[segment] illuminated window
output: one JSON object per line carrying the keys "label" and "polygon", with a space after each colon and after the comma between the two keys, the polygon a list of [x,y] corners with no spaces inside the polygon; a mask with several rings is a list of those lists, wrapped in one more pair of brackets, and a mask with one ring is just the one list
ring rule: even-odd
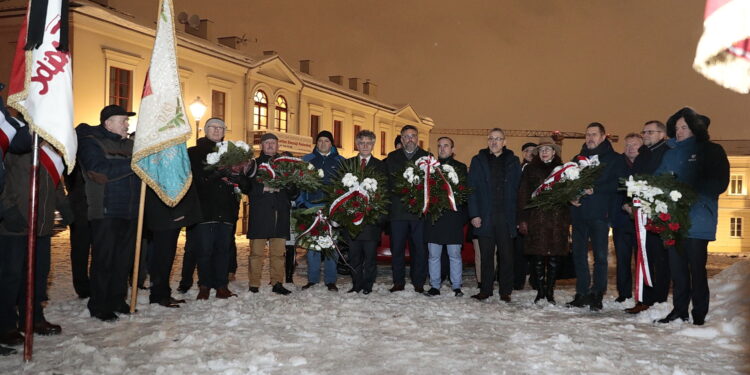
{"label": "illuminated window", "polygon": [[119,105],[127,111],[132,111],[132,71],[115,67],[110,67],[109,98],[109,104]]}
{"label": "illuminated window", "polygon": [[221,119],[225,121],[225,101],[226,95],[224,92],[216,90],[212,90],[212,99],[211,103],[212,109],[212,117]]}
{"label": "illuminated window", "polygon": [[311,115],[310,122],[310,133],[311,137],[315,138],[319,132],[319,130],[320,116],[316,115]]}
{"label": "illuminated window", "polygon": [[386,133],[385,131],[381,131],[380,134],[380,152],[382,156],[386,155]]}
{"label": "illuminated window", "polygon": [[262,90],[258,90],[254,96],[253,121],[254,130],[259,130],[268,129],[268,103],[267,96]]}
{"label": "illuminated window", "polygon": [[734,218],[730,218],[730,236],[733,237],[742,237],[742,218],[736,217]]}
{"label": "illuminated window", "polygon": [[729,194],[730,195],[744,195],[743,186],[743,175],[731,175],[730,179]]}
{"label": "illuminated window", "polygon": [[276,101],[275,114],[275,124],[276,130],[283,132],[287,132],[288,126],[288,115],[287,102],[283,96],[279,96]]}
{"label": "illuminated window", "polygon": [[357,151],[358,151],[356,139],[357,135],[361,130],[361,126],[359,125],[355,125],[354,128],[354,134],[353,138],[354,150]]}
{"label": "illuminated window", "polygon": [[423,140],[419,140],[418,145],[419,143],[419,148],[424,149],[423,142]]}
{"label": "illuminated window", "polygon": [[333,136],[334,136],[335,145],[338,149],[342,147],[341,142],[342,122],[343,121],[338,120],[334,120],[334,132]]}

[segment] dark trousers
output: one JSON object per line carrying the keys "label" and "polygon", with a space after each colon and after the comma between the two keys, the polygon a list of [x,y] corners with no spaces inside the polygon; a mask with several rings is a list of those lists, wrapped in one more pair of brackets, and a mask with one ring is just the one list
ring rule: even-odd
{"label": "dark trousers", "polygon": [[650,306],[656,303],[666,302],[668,297],[670,284],[671,281],[668,250],[664,247],[663,242],[659,235],[654,233],[648,232],[646,239],[646,249],[652,281],[652,287],[644,287],[643,294],[643,303]]}
{"label": "dark trousers", "polygon": [[528,263],[529,265],[528,257],[524,255],[523,236],[519,234],[513,241],[514,252],[513,253],[513,260],[514,264],[513,268],[514,272],[513,286],[515,290],[523,290],[526,280],[526,276],[528,272]]}
{"label": "dark trousers", "polygon": [[[576,276],[576,293],[582,295],[587,295],[591,293],[597,293],[604,294],[607,288],[608,246],[608,240],[609,224],[604,220],[595,219],[597,220],[583,220],[574,222],[572,226],[572,252]],[[588,255],[588,243],[590,239],[594,255],[593,286],[591,284],[592,277],[589,270]]]}
{"label": "dark trousers", "polygon": [[377,273],[376,257],[377,241],[362,241],[352,240],[349,245],[349,256],[348,260],[353,269],[352,275],[353,287],[355,291],[367,290],[371,291],[375,281]]}
{"label": "dark trousers", "polygon": [[179,285],[180,289],[187,290],[193,285],[193,277],[197,266],[197,262],[194,249],[198,243],[195,228],[197,226],[187,227],[186,234],[186,239],[183,256],[183,261],[181,269],[181,279]]}
{"label": "dark trousers", "polygon": [[[0,236],[1,247],[0,254],[1,259],[0,266],[0,333],[20,328],[19,324],[23,322],[25,314],[26,296],[26,270],[27,238],[26,234],[18,236]],[[47,280],[50,268],[50,236],[37,237],[35,250],[34,301],[34,322],[42,322],[44,318],[41,302],[47,299]]]}
{"label": "dark trousers", "polygon": [[669,247],[669,260],[672,279],[674,283],[673,296],[673,309],[682,317],[688,317],[688,308],[691,301],[693,305],[692,314],[694,320],[704,320],[709,308],[709,291],[706,268],[708,240],[687,238],[683,240],[679,249],[675,247]]}
{"label": "dark trousers", "polygon": [[192,250],[194,250],[198,268],[198,285],[202,287],[214,288],[215,289],[226,287],[228,283],[229,251],[231,238],[233,236],[231,224],[213,222],[215,223],[203,223],[195,226],[196,242]]}
{"label": "dark trousers", "polygon": [[89,265],[89,260],[91,252],[91,236],[89,222],[86,218],[84,211],[84,216],[80,221],[77,217],[70,225],[70,255],[72,278],[74,289],[78,296],[84,298],[90,296]]}
{"label": "dark trousers", "polygon": [[169,284],[171,271],[173,265],[180,228],[161,231],[153,231],[152,235],[150,260],[148,264],[148,270],[150,278],[150,302],[155,303],[169,298],[171,294],[171,289]]}
{"label": "dark trousers", "polygon": [[633,256],[637,248],[635,232],[631,229],[619,228],[613,228],[613,239],[617,261],[616,266],[616,283],[619,297],[632,298],[633,282],[633,271],[632,264]]}
{"label": "dark trousers", "polygon": [[410,271],[412,284],[416,287],[423,287],[427,276],[427,254],[423,237],[424,229],[424,224],[422,220],[393,220],[390,225],[391,229],[391,241],[392,263],[393,281],[394,285],[405,285],[405,248],[407,240],[409,240],[410,254]]}
{"label": "dark trousers", "polygon": [[91,285],[91,296],[88,302],[88,309],[92,315],[114,312],[127,306],[126,300],[128,288],[128,275],[132,267],[134,255],[137,219],[105,218],[90,221],[92,237],[92,260],[90,273]]}
{"label": "dark trousers", "polygon": [[234,234],[236,233],[236,223],[232,228],[232,234],[230,238],[231,239],[230,243],[229,262],[228,272],[231,273],[236,274],[237,268],[238,267],[237,260],[237,248]]}
{"label": "dark trousers", "polygon": [[[499,291],[500,295],[511,295],[513,288],[514,272],[513,255],[513,242],[507,227],[507,223],[503,220],[494,220],[491,237],[485,236],[478,236],[481,258],[481,281],[482,283],[480,291],[485,294],[492,295],[494,287],[494,280],[497,274],[499,285]],[[497,249],[497,271],[493,260],[495,257],[495,249]],[[501,218],[499,214],[493,218]]]}

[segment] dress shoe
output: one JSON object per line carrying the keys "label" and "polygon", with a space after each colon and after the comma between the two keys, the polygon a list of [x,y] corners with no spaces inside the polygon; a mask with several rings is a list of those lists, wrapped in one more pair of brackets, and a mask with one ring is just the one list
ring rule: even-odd
{"label": "dress shoe", "polygon": [[110,322],[118,320],[118,316],[112,312],[104,312],[100,313],[94,314],[91,316],[94,317],[102,321],[106,322]]}
{"label": "dress shoe", "polygon": [[61,333],[61,325],[52,324],[45,320],[34,324],[33,329],[34,333],[40,335],[57,335]]}
{"label": "dress shoe", "polygon": [[594,293],[589,297],[590,299],[590,304],[589,306],[591,311],[600,311],[603,307],[603,294],[601,293]]}
{"label": "dress shoe", "polygon": [[292,293],[291,291],[285,288],[282,284],[277,282],[272,288],[272,292],[282,295],[288,295]]}
{"label": "dress shoe", "polygon": [[394,284],[389,290],[391,293],[400,291],[404,291],[404,285],[402,284]]}
{"label": "dress shoe", "polygon": [[178,292],[182,294],[184,294],[188,292],[190,288],[191,287],[187,286],[179,285],[177,289]]}
{"label": "dress shoe", "polygon": [[630,298],[628,297],[618,296],[615,300],[615,302],[619,303],[623,303],[624,302],[628,299]]}
{"label": "dress shoe", "polygon": [[250,286],[248,290],[253,293],[259,293],[259,288],[257,287]]}
{"label": "dress shoe", "polygon": [[471,298],[479,300],[485,300],[490,297],[490,294],[488,294],[480,292],[481,293],[476,294],[471,296]]}
{"label": "dress shoe", "polygon": [[199,288],[199,292],[196,298],[196,300],[208,300],[210,295],[210,289],[209,287],[201,286]]}
{"label": "dress shoe", "polygon": [[680,316],[679,313],[674,310],[673,310],[665,317],[654,322],[656,322],[664,324],[665,323],[669,323],[678,319],[680,319],[683,321],[688,321],[688,317],[686,316]]}
{"label": "dress shoe", "polygon": [[565,307],[573,307],[580,308],[589,305],[590,303],[588,295],[586,295],[576,294],[573,300],[567,303]]}
{"label": "dress shoe", "polygon": [[149,303],[156,303],[161,306],[169,308],[180,308],[179,304],[175,303],[174,303],[169,299],[171,298],[164,298],[158,301],[153,301]]}
{"label": "dress shoe", "polygon": [[328,291],[337,292],[339,290],[335,283],[330,283],[326,284]]}
{"label": "dress shoe", "polygon": [[426,292],[424,292],[424,295],[431,297],[435,296],[440,295],[440,290],[436,288],[431,288]]}
{"label": "dress shoe", "polygon": [[650,306],[642,303],[638,302],[634,307],[625,309],[624,311],[629,314],[637,314],[650,308]]}
{"label": "dress shoe", "polygon": [[79,299],[85,299],[90,297],[90,292],[80,292],[82,293],[77,293]]}
{"label": "dress shoe", "polygon": [[20,345],[24,343],[24,336],[17,329],[13,329],[6,332],[0,336],[0,344],[8,346],[16,346]]}
{"label": "dress shoe", "polygon": [[369,289],[364,289],[362,292],[362,294],[367,295],[369,295],[372,291]]}
{"label": "dress shoe", "polygon": [[237,294],[233,293],[226,287],[221,287],[223,288],[218,288],[216,291],[215,297],[219,299],[227,299],[230,297],[237,297]]}
{"label": "dress shoe", "polygon": [[701,326],[705,324],[705,318],[696,318],[694,315],[693,320],[693,324],[696,325]]}
{"label": "dress shoe", "polygon": [[[129,305],[126,303],[122,303],[115,311],[116,313],[125,315],[129,315],[131,314],[130,309],[130,305]],[[135,309],[134,312],[136,312],[139,310]]]}
{"label": "dress shoe", "polygon": [[416,293],[420,293],[421,294],[425,292],[425,291],[423,286],[415,286],[414,289]]}
{"label": "dress shoe", "polygon": [[511,295],[509,294],[503,294],[500,296],[500,300],[505,301],[503,302],[510,303],[511,301]]}
{"label": "dress shoe", "polygon": [[453,290],[455,297],[463,297],[464,295],[464,294],[460,288],[456,288],[458,289],[453,289]]}
{"label": "dress shoe", "polygon": [[0,346],[0,356],[6,356],[14,354],[18,353],[17,352],[15,349],[2,346]]}
{"label": "dress shoe", "polygon": [[348,290],[347,293],[358,293],[361,291],[354,288],[352,288]]}
{"label": "dress shoe", "polygon": [[317,284],[315,283],[309,282],[300,288],[303,290],[306,290],[314,286],[315,285]]}
{"label": "dress shoe", "polygon": [[482,284],[483,283],[479,282],[477,284],[477,289],[481,289]]}
{"label": "dress shoe", "polygon": [[170,296],[169,298],[170,302],[178,304],[185,304],[186,302],[186,300],[184,299],[176,299]]}

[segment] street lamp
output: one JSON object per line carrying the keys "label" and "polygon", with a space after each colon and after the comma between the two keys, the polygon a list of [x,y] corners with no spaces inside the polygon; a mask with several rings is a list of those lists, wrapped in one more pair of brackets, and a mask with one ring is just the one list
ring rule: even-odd
{"label": "street lamp", "polygon": [[204,115],[206,111],[207,107],[200,98],[199,96],[192,102],[189,107],[192,115],[196,122],[196,143],[199,136],[200,122],[201,119]]}

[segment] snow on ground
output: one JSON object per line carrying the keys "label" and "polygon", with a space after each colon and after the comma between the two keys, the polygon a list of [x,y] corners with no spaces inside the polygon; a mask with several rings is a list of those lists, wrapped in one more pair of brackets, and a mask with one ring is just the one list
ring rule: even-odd
{"label": "snow on ground", "polygon": [[[532,305],[535,292],[528,289],[513,294],[513,303],[505,304],[496,297],[482,303],[467,297],[476,291],[473,276],[466,277],[465,298],[455,298],[446,285],[441,296],[429,298],[410,291],[390,294],[390,268],[381,265],[375,291],[369,295],[344,293],[351,286],[347,277],[340,277],[340,293],[330,293],[322,285],[302,292],[305,263],[298,270],[292,295],[285,297],[272,294],[268,285],[258,294],[247,293],[247,241],[238,237],[240,267],[237,280],[229,285],[240,297],[224,300],[195,301],[196,288],[187,293],[188,303],[178,310],[148,304],[147,291],[139,294],[138,313],[109,324],[90,318],[84,300],[76,299],[71,287],[65,234],[53,239],[53,280],[50,290],[51,301],[46,310],[48,320],[63,325],[63,334],[49,337],[36,336],[33,362],[23,365],[20,354],[0,358],[0,373],[81,374],[486,374],[520,373],[733,374],[750,372],[747,343],[750,312],[750,261],[745,257],[711,279],[711,309],[704,327],[678,322],[658,326],[651,322],[668,314],[672,304],[661,304],[635,317],[620,311],[633,303],[615,304],[612,288],[605,300],[603,311],[596,313],[546,304]],[[564,283],[555,295],[560,303],[571,299],[574,291],[571,283]],[[173,287],[179,279],[173,276]]]}

